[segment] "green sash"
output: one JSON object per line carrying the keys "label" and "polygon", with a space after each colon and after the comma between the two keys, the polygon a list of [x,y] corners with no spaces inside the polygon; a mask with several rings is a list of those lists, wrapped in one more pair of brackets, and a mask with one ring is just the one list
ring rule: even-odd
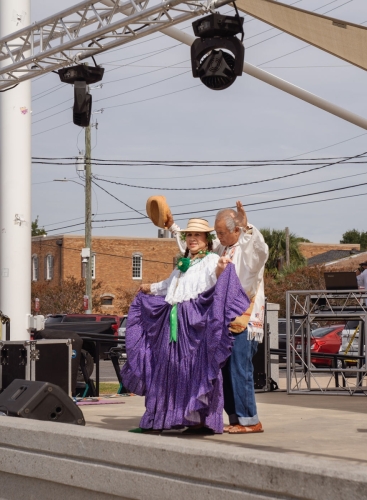
{"label": "green sash", "polygon": [[177,304],[173,304],[170,314],[170,342],[177,342],[178,321],[177,310]]}

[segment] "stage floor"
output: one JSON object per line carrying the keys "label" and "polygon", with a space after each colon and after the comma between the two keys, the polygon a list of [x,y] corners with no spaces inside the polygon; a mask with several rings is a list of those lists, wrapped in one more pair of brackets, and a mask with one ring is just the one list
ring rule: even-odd
{"label": "stage floor", "polygon": [[[265,433],[241,435],[231,435],[227,434],[201,437],[183,436],[180,432],[166,431],[160,435],[160,439],[167,437],[183,440],[205,440],[213,443],[280,453],[295,453],[310,457],[314,456],[332,459],[344,459],[350,461],[367,462],[367,397],[363,396],[288,395],[284,392],[257,393],[258,411]],[[139,426],[140,417],[144,411],[144,398],[137,396],[123,398],[124,404],[81,406],[88,426],[125,432]]]}

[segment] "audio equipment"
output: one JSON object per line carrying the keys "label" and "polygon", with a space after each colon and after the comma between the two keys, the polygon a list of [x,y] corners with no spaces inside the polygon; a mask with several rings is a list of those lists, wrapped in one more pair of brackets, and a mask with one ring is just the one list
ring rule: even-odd
{"label": "audio equipment", "polygon": [[59,387],[53,384],[46,382],[22,380],[16,379],[0,394],[0,411],[9,416],[19,417],[37,420],[64,423],[68,423],[78,425],[85,425],[84,416],[80,409],[66,393]]}

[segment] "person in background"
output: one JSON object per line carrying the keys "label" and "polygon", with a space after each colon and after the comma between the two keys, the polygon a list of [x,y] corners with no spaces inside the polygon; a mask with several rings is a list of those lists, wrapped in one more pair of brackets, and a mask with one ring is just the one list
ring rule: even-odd
{"label": "person in background", "polygon": [[[260,231],[254,226],[248,223],[246,213],[241,202],[236,202],[237,211],[230,209],[225,209],[218,212],[215,221],[215,230],[218,238],[213,242],[213,251],[227,262],[233,263],[243,289],[251,301],[249,308],[246,310],[231,323],[230,330],[235,336],[235,340],[232,353],[223,370],[224,398],[224,408],[229,418],[229,425],[224,427],[224,433],[237,434],[263,432],[262,425],[258,418],[255,396],[252,359],[257,350],[258,343],[263,341],[265,301],[263,274],[268,255],[268,247]],[[174,222],[172,215],[169,215],[166,226],[175,236],[181,252],[185,252],[185,245],[179,237],[180,228]]]}
{"label": "person in background", "polygon": [[[367,290],[367,262],[362,262],[361,264],[360,262],[358,269],[354,272],[356,272],[358,286],[359,288]],[[365,305],[367,305],[367,297],[365,300]]]}

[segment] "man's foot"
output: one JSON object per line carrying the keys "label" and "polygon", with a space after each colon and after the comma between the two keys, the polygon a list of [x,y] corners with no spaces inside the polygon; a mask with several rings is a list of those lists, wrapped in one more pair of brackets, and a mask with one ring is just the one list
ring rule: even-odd
{"label": "man's foot", "polygon": [[264,432],[262,425],[259,421],[257,424],[253,425],[245,426],[238,424],[232,426],[232,428],[227,432],[230,434],[240,434],[253,433],[257,433]]}
{"label": "man's foot", "polygon": [[203,426],[190,426],[181,433],[187,435],[189,434],[194,435],[214,435],[214,431],[211,429],[207,427]]}
{"label": "man's foot", "polygon": [[225,433],[230,431],[233,427],[236,424],[228,424],[230,425],[225,425],[223,428],[223,432]]}

